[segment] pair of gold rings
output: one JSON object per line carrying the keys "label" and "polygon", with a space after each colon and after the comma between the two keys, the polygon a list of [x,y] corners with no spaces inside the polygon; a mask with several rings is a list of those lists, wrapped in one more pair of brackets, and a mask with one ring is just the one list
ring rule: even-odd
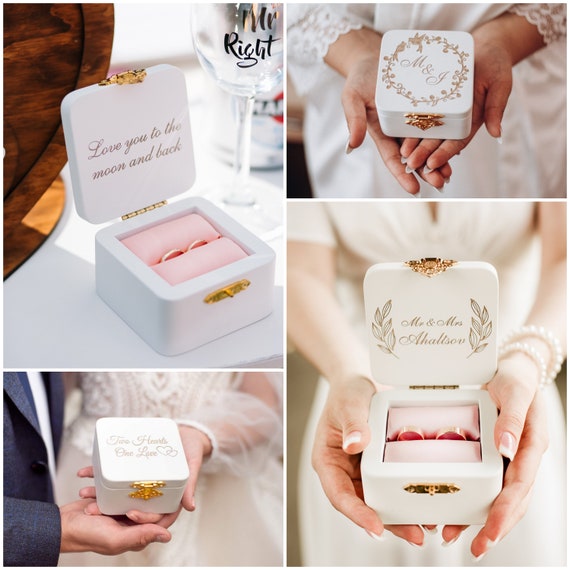
{"label": "pair of gold rings", "polygon": [[[460,440],[465,441],[467,438],[465,431],[458,427],[454,426],[450,426],[439,429],[435,438],[437,440]],[[426,439],[423,430],[416,426],[404,426],[398,431],[397,441],[405,441],[422,440]]]}
{"label": "pair of gold rings", "polygon": [[196,240],[190,244],[188,248],[184,250],[182,249],[174,249],[170,250],[161,257],[160,262],[161,263],[168,261],[186,253],[191,250],[208,244],[210,242],[203,240]]}

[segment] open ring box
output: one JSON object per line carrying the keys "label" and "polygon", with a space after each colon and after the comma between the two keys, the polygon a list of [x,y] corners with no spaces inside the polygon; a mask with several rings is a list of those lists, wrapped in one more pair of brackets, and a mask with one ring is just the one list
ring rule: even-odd
{"label": "open ring box", "polygon": [[[503,461],[494,444],[494,427],[498,412],[488,392],[479,387],[492,379],[497,367],[497,320],[498,286],[495,268],[484,262],[456,262],[434,258],[404,263],[380,263],[369,268],[364,281],[366,323],[373,379],[380,384],[398,387],[379,391],[372,399],[369,418],[372,439],[362,455],[361,472],[365,502],[378,513],[384,524],[483,524],[490,507],[502,487]],[[450,434],[455,428],[461,429],[461,437]],[[404,440],[397,440],[402,429],[405,433]]]}
{"label": "open ring box", "polygon": [[388,136],[405,138],[464,139],[470,134],[473,102],[474,46],[473,39],[470,33],[459,31],[391,30],[382,36],[376,93],[376,103],[382,131]]}
{"label": "open ring box", "polygon": [[271,248],[221,210],[205,199],[189,198],[167,205],[165,199],[186,192],[195,181],[195,167],[185,77],[177,67],[163,64],[123,74],[114,83],[107,81],[72,92],[63,99],[61,111],[73,189],[79,215],[93,223],[103,223],[122,216],[123,220],[100,230],[96,235],[96,286],[98,295],[151,346],[164,356],[180,354],[262,319],[272,313],[275,255]]}
{"label": "open ring box", "polygon": [[98,419],[96,423],[93,451],[93,465],[97,504],[102,513],[108,515],[121,515],[133,509],[144,512],[161,513],[171,513],[178,510],[189,475],[189,469],[177,425],[171,418],[141,418],[107,417]]}

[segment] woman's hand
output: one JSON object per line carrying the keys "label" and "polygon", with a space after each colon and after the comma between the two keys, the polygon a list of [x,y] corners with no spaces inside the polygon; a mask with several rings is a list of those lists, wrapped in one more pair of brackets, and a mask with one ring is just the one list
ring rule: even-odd
{"label": "woman's hand", "polygon": [[210,440],[202,431],[190,426],[179,425],[179,430],[189,469],[189,478],[182,499],[182,506],[187,510],[192,511],[196,508],[194,496],[197,482],[199,474],[204,458],[209,456],[212,452],[212,445]]}
{"label": "woman's hand", "polygon": [[[382,159],[389,170],[405,191],[415,195],[420,189],[419,183],[409,167],[403,163],[399,140],[384,135],[380,127],[375,100],[375,95],[381,39],[380,34],[368,28],[361,28],[340,36],[336,42],[331,45],[325,59],[326,63],[346,78],[341,98],[349,133],[347,153],[360,146],[368,132],[372,138]],[[428,174],[421,171],[415,173],[432,185],[442,187],[445,180],[451,176],[451,167],[447,164],[442,164],[439,168]]]}
{"label": "woman's hand", "polygon": [[414,170],[427,166],[428,170],[440,168],[463,150],[473,138],[484,122],[491,136],[499,139],[501,135],[501,122],[512,87],[512,67],[510,54],[500,41],[492,41],[488,38],[484,25],[481,33],[474,32],[475,48],[475,68],[472,121],[469,136],[461,140],[413,139],[405,139],[402,144],[401,149],[402,156],[407,158],[407,166]]}
{"label": "woman's hand", "polygon": [[[485,524],[471,544],[471,552],[478,561],[489,549],[506,536],[525,514],[531,495],[533,485],[542,457],[548,445],[548,433],[546,415],[541,393],[537,389],[536,371],[531,360],[522,354],[500,360],[498,372],[486,387],[499,410],[499,414],[494,431],[495,444],[500,453],[510,461],[505,473],[503,489],[493,503]],[[447,526],[442,532],[445,541],[449,542],[456,538],[465,527]]]}
{"label": "woman's hand", "polygon": [[544,46],[542,37],[535,26],[530,23],[523,17],[508,12],[483,24],[473,31],[474,45],[474,93],[472,123],[469,136],[463,140],[407,139],[403,141],[401,149],[402,156],[407,158],[407,166],[414,170],[427,166],[428,170],[440,168],[466,147],[484,122],[491,136],[500,140],[502,134],[501,122],[512,88],[512,67],[530,54]]}
{"label": "woman's hand", "polygon": [[[364,503],[360,467],[361,453],[370,441],[370,433],[368,425],[368,413],[371,399],[376,390],[373,384],[364,377],[356,377],[331,385],[326,404],[317,427],[312,456],[313,466],[319,477],[324,491],[332,505],[340,512],[375,538],[380,538],[385,528],[375,511]],[[419,526],[405,525],[385,527],[398,536],[416,545],[423,544],[424,533]]]}

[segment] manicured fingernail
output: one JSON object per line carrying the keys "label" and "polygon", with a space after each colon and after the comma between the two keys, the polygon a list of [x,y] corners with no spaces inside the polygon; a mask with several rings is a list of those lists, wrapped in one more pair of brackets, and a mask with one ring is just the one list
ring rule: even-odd
{"label": "manicured fingernail", "polygon": [[448,547],[455,543],[460,537],[461,535],[461,533],[457,535],[454,538],[449,541],[443,541],[442,544],[443,547]]}
{"label": "manicured fingernail", "polygon": [[422,525],[423,530],[429,534],[437,534],[438,530],[437,531],[437,527],[431,528],[432,529],[425,527],[427,526]]}
{"label": "manicured fingernail", "polygon": [[516,441],[513,435],[508,432],[504,432],[500,438],[499,453],[503,456],[507,458],[512,461],[514,457],[516,450]]}
{"label": "manicured fingernail", "polygon": [[353,149],[350,145],[350,135],[349,138],[347,141],[345,149],[345,154],[348,155],[353,151]]}
{"label": "manicured fingernail", "polygon": [[410,541],[406,541],[412,546],[418,548],[423,548],[423,544],[418,544]]}
{"label": "manicured fingernail", "polygon": [[443,187],[439,188],[434,186],[432,186],[432,188],[440,193],[443,193]]}
{"label": "manicured fingernail", "polygon": [[357,431],[355,431],[350,433],[344,438],[343,445],[343,450],[346,450],[352,444],[356,443],[360,443],[362,436],[361,432]]}
{"label": "manicured fingernail", "polygon": [[135,512],[128,512],[127,514],[128,518],[136,522],[140,520],[140,519],[139,515]]}
{"label": "manicured fingernail", "polygon": [[484,552],[479,555],[480,556],[474,557],[476,556],[472,555],[472,562],[478,562],[482,560],[486,553],[487,552]]}
{"label": "manicured fingernail", "polygon": [[377,541],[381,541],[379,542],[385,541],[385,537],[383,534],[381,535],[376,534],[370,531],[366,530],[366,533],[372,538]]}
{"label": "manicured fingernail", "polygon": [[406,173],[410,173],[414,172],[414,169],[413,169],[408,166],[406,166],[405,171]]}
{"label": "manicured fingernail", "polygon": [[87,508],[83,510],[85,511],[83,511],[85,515],[89,515],[89,516],[91,515],[90,511],[89,513],[87,509]]}
{"label": "manicured fingernail", "polygon": [[450,177],[448,177],[444,179],[444,184],[448,184],[450,181]]}
{"label": "manicured fingernail", "polygon": [[168,542],[168,537],[167,537],[163,535],[158,535],[154,538],[154,542],[157,542],[164,543]]}
{"label": "manicured fingernail", "polygon": [[402,164],[406,164],[407,162],[407,157],[401,156],[401,162]]}
{"label": "manicured fingernail", "polygon": [[430,168],[429,168],[426,163],[426,165],[425,165],[423,170],[424,174],[428,174],[432,172],[434,170]]}

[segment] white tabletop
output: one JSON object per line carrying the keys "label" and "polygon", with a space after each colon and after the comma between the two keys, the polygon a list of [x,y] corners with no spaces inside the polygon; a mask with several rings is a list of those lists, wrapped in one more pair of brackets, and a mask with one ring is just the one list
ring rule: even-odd
{"label": "white tabletop", "polygon": [[[93,225],[79,218],[75,210],[67,165],[62,172],[67,197],[64,214],[55,230],[37,252],[6,280],[4,286],[4,367],[8,369],[48,369],[180,368],[281,368],[283,361],[283,296],[284,268],[283,209],[284,197],[282,168],[252,171],[251,180],[255,188],[261,192],[263,207],[270,210],[272,218],[280,221],[279,226],[262,232],[250,227],[275,250],[277,255],[273,313],[265,319],[182,355],[169,357],[156,353],[97,296],[95,288],[95,233],[104,225]],[[204,194],[212,184],[231,179],[232,169],[213,149],[210,116],[204,109],[208,104],[207,89],[204,78],[194,66],[187,71],[191,116],[197,167],[197,180],[193,187],[177,199]],[[250,216],[231,211],[247,227]]]}

